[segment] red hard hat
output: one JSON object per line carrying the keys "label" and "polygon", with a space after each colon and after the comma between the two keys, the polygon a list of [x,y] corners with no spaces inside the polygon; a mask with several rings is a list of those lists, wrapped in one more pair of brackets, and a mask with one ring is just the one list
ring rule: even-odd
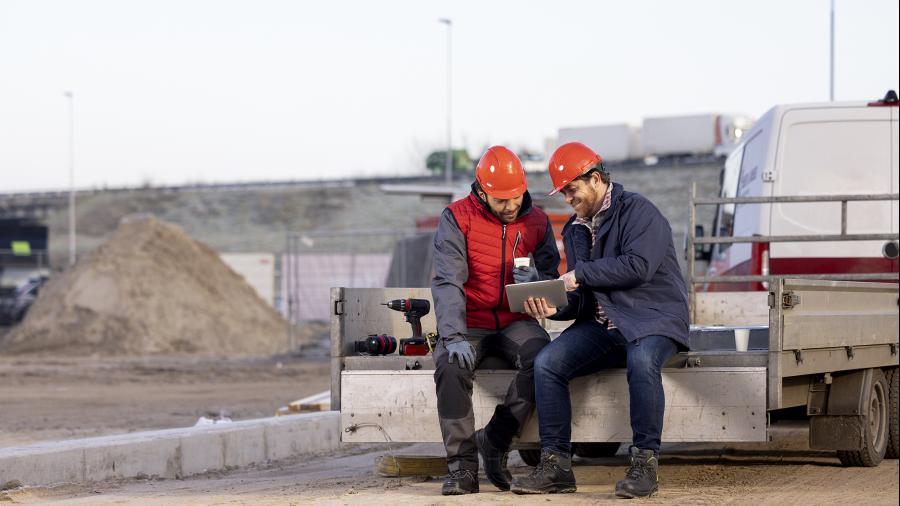
{"label": "red hard hat", "polygon": [[585,145],[579,142],[571,142],[559,146],[554,152],[550,159],[548,168],[554,188],[550,195],[557,193],[573,180],[584,174],[595,165],[603,161],[602,157]]}
{"label": "red hard hat", "polygon": [[491,146],[481,158],[475,170],[475,178],[485,193],[497,199],[507,199],[519,197],[527,190],[527,184],[524,169],[518,157],[510,150],[501,146]]}

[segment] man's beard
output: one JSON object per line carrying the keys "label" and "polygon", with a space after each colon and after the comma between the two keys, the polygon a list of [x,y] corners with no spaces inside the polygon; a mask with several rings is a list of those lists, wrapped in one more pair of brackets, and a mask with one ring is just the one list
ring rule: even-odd
{"label": "man's beard", "polygon": [[[590,202],[595,202],[597,197],[596,192],[592,195],[586,195],[586,198],[580,198],[569,205],[573,208],[573,209],[578,217],[584,219],[592,218],[591,213],[593,206]],[[595,197],[592,199],[589,197]]]}
{"label": "man's beard", "polygon": [[517,212],[511,215],[511,217],[507,217],[502,214],[503,213],[494,212],[495,215],[501,223],[505,224],[509,224],[513,222],[517,219],[518,215],[518,210]]}

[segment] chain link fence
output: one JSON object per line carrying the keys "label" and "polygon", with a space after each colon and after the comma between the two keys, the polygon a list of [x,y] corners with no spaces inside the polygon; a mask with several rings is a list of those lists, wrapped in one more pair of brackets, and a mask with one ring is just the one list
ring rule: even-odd
{"label": "chain link fence", "polygon": [[295,325],[316,321],[329,321],[332,313],[329,305],[331,287],[373,288],[394,287],[428,287],[431,279],[433,230],[399,229],[298,232],[287,234],[285,252],[280,259],[279,297],[276,304],[289,322]]}

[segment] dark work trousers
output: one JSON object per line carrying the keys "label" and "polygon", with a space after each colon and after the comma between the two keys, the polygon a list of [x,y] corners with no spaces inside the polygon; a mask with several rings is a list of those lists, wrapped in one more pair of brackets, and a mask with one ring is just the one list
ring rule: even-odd
{"label": "dark work trousers", "polygon": [[[499,331],[470,328],[467,337],[476,352],[476,368],[487,355],[499,356],[516,367],[517,371],[509,387],[503,403],[496,406],[494,414],[484,429],[489,440],[497,449],[508,449],[512,441],[530,417],[534,408],[534,360],[538,354],[550,341],[547,333],[534,319],[515,321]],[[436,368],[434,376],[436,385],[438,414],[450,470],[467,469],[473,471],[478,471],[478,457],[474,434],[475,430],[472,398],[473,384],[477,371],[469,371],[461,367],[457,359],[452,363],[448,362],[449,354],[442,341],[436,348],[433,355]]]}
{"label": "dark work trousers", "polygon": [[573,324],[539,354],[535,363],[537,409],[539,417],[539,431],[542,448],[566,455],[571,453],[571,429],[572,419],[569,383],[574,378],[591,374],[605,369],[626,367],[630,399],[630,411],[633,445],[640,449],[651,450],[658,455],[663,424],[665,400],[661,374],[662,367],[677,350],[677,342],[667,337],[650,335],[630,342],[616,329],[610,330],[595,321],[581,321]]}

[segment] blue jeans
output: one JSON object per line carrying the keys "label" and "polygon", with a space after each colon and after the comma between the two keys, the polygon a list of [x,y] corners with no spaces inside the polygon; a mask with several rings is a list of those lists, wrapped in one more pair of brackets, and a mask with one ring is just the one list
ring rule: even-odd
{"label": "blue jeans", "polygon": [[665,403],[661,374],[662,367],[677,350],[676,342],[664,336],[647,336],[629,343],[619,330],[608,330],[595,321],[581,321],[573,324],[539,353],[534,364],[536,402],[539,420],[539,432],[542,448],[566,455],[571,455],[571,405],[569,383],[574,378],[611,368],[626,367],[630,398],[630,413],[633,436],[633,445],[641,449],[651,449],[658,455],[663,422]]}

